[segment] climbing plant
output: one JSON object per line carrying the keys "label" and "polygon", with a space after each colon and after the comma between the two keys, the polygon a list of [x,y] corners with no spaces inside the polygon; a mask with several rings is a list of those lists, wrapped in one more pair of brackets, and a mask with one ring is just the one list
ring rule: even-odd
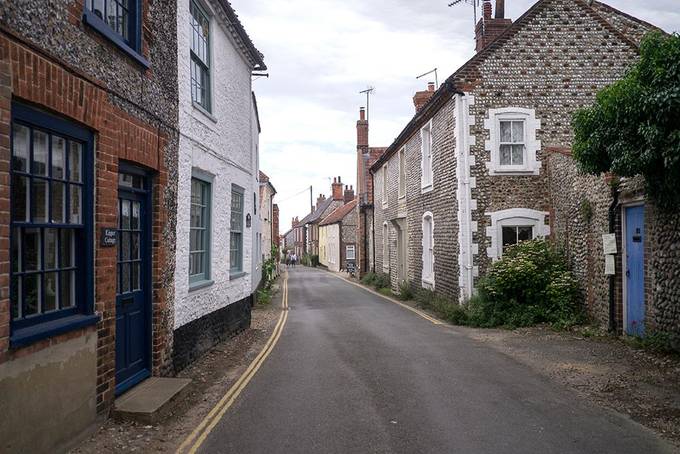
{"label": "climbing plant", "polygon": [[676,209],[680,207],[680,193],[677,189],[680,178],[680,38],[678,34],[668,35],[658,31],[649,33],[642,41],[640,49],[640,58],[623,79],[600,91],[593,106],[579,110],[574,114],[573,123],[575,133],[573,155],[583,170],[592,174],[611,172],[624,177],[642,175],[645,179],[648,194],[663,208]]}

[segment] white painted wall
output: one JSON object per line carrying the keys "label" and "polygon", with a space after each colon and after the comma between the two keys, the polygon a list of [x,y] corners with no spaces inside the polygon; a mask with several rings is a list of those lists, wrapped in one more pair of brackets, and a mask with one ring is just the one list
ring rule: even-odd
{"label": "white painted wall", "polygon": [[[212,116],[206,115],[192,105],[190,85],[190,0],[178,0],[178,16],[179,116],[180,131],[176,266],[175,281],[175,329],[216,310],[247,297],[252,293],[258,266],[253,260],[253,247],[259,223],[253,215],[253,192],[257,193],[257,127],[255,123],[251,91],[251,67],[234,45],[227,28],[216,13],[218,7],[207,0],[200,3],[211,15],[211,52]],[[191,178],[193,168],[213,176],[211,218],[211,273],[212,285],[195,291],[189,291],[189,237]],[[245,214],[250,214],[253,221],[251,228],[244,227],[244,247],[243,268],[245,276],[231,280],[229,271],[231,196],[232,183],[244,188]]]}

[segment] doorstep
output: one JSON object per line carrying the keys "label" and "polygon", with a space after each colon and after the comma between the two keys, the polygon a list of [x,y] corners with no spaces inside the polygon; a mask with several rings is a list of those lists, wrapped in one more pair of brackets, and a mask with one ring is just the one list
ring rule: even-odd
{"label": "doorstep", "polygon": [[187,390],[191,380],[178,378],[151,377],[116,399],[114,406],[113,415],[116,419],[129,420],[150,424],[156,423],[171,410],[175,401]]}

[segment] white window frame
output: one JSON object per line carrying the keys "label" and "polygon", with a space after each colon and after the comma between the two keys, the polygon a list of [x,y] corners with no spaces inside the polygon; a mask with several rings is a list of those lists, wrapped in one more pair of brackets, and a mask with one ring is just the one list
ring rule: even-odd
{"label": "white window frame", "polygon": [[[434,249],[434,221],[433,214],[428,211],[422,215],[422,270],[421,275],[422,287],[427,288],[434,289],[435,281],[434,262],[435,264]],[[426,235],[426,225],[429,222],[430,227],[428,234],[430,235]]]}
{"label": "white window frame", "polygon": [[550,213],[524,208],[515,208],[486,214],[491,217],[491,225],[486,230],[487,235],[491,240],[491,245],[487,250],[487,255],[495,261],[501,258],[503,253],[503,247],[502,228],[510,226],[515,227],[532,227],[533,231],[533,239],[546,237],[550,235],[550,227],[544,223]]}
{"label": "white window frame", "polygon": [[398,154],[399,174],[399,198],[405,198],[406,192],[406,175],[405,148],[401,148]]}
{"label": "white window frame", "polygon": [[383,236],[382,241],[383,239],[382,249],[383,253],[382,263],[383,271],[388,274],[390,270],[390,262],[389,239],[389,226],[387,220],[383,224],[383,230],[382,232]]}
{"label": "white window frame", "polygon": [[[354,245],[346,245],[346,260],[356,260],[356,246]],[[351,254],[350,256],[350,252],[351,250]]]}
{"label": "white window frame", "polygon": [[422,127],[420,131],[421,139],[421,189],[422,193],[428,192],[433,189],[433,162],[432,139],[432,121],[430,120],[426,125]]}
{"label": "white window frame", "polygon": [[388,166],[389,162],[386,162],[382,168],[382,206],[387,208],[388,204]]}
{"label": "white window frame", "polygon": [[[490,153],[490,160],[486,164],[490,175],[540,175],[541,162],[537,158],[537,154],[541,147],[541,143],[537,138],[537,132],[541,127],[541,121],[536,118],[534,109],[514,107],[509,108],[489,109],[489,117],[484,120],[484,126],[489,132],[490,139],[485,142],[485,150]],[[501,165],[500,160],[501,133],[500,126],[501,121],[522,121],[524,125],[524,153],[522,165]]]}

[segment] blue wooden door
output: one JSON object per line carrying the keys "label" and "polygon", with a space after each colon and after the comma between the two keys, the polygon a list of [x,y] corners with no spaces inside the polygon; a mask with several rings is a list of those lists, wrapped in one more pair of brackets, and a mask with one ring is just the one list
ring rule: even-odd
{"label": "blue wooden door", "polygon": [[151,311],[150,272],[151,251],[150,246],[150,222],[148,181],[144,176],[132,173],[120,173],[119,178],[117,268],[116,333],[116,394],[120,394],[150,376],[150,358],[151,332],[150,315]]}
{"label": "blue wooden door", "polygon": [[625,278],[626,292],[626,332],[631,335],[640,336],[644,335],[645,301],[644,284],[644,252],[645,236],[644,223],[645,215],[644,206],[625,207],[626,231],[626,274]]}

